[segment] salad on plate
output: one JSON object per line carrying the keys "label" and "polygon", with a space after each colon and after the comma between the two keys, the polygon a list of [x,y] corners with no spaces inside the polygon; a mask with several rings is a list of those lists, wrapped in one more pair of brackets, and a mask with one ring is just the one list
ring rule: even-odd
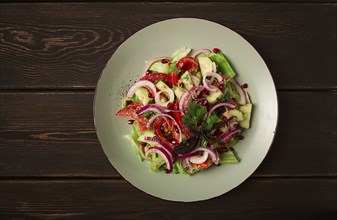
{"label": "salad on plate", "polygon": [[215,165],[239,163],[239,159],[234,149],[235,145],[244,138],[243,134],[245,130],[249,129],[252,107],[248,94],[245,90],[248,86],[247,84],[240,84],[235,78],[237,74],[231,66],[225,55],[218,48],[192,50],[191,48],[185,47],[174,52],[172,56],[154,58],[146,63],[142,76],[131,87],[122,101],[122,106],[115,115],[129,117],[128,123],[132,127],[131,134],[123,136],[130,141],[141,161],[149,161],[151,171],[190,175],[203,171]]}

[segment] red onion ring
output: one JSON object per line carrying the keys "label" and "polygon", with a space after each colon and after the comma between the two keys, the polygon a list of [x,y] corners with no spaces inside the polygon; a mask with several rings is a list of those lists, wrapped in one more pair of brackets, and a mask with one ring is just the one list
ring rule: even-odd
{"label": "red onion ring", "polygon": [[236,129],[232,130],[228,130],[228,131],[224,133],[219,136],[220,139],[224,140],[228,138],[236,133],[241,132],[241,130],[239,129]]}
{"label": "red onion ring", "polygon": [[146,80],[141,80],[139,81],[132,85],[132,86],[129,90],[127,94],[127,97],[130,98],[132,97],[138,88],[143,87],[147,87],[145,88],[149,89],[150,93],[154,96],[156,92],[156,88],[154,84],[150,81]]}
{"label": "red onion ring", "polygon": [[213,163],[218,164],[219,162],[219,157],[217,157],[216,153],[212,150],[210,148],[206,148],[201,147],[197,148],[193,151],[191,152],[203,151],[208,153],[211,158]]}
{"label": "red onion ring", "polygon": [[200,153],[198,152],[194,152],[192,153],[188,153],[180,155],[179,155],[175,158],[178,160],[187,158],[198,155]]}
{"label": "red onion ring", "polygon": [[203,77],[203,86],[208,90],[213,92],[217,91],[216,88],[212,87],[212,88],[207,84],[206,79],[207,76],[211,76],[215,78],[220,82],[224,81],[223,80],[223,78],[220,74],[213,72],[210,72],[206,73]]}
{"label": "red onion ring", "polygon": [[139,115],[149,111],[153,111],[157,113],[164,113],[165,111],[164,109],[154,104],[149,104],[136,111],[137,116],[138,115]]}
{"label": "red onion ring", "polygon": [[158,137],[156,136],[152,137],[147,137],[143,138],[147,141],[150,141],[150,143],[152,142],[156,143],[159,147],[163,148],[171,157],[172,161],[173,159],[173,157],[174,153],[171,147],[164,142]]}
{"label": "red onion ring", "polygon": [[[155,94],[155,100],[156,104],[163,107],[167,107],[168,103],[173,103],[175,96],[173,90],[169,88],[166,89],[161,91],[160,91]],[[164,93],[164,92],[168,93],[169,97],[169,100],[166,102],[162,102],[160,98],[160,94]]]}
{"label": "red onion ring", "polygon": [[192,52],[190,56],[194,58],[200,54],[203,53],[210,53],[212,52],[208,49],[197,49],[199,50],[194,50],[196,51]]}
{"label": "red onion ring", "polygon": [[158,61],[160,61],[164,59],[172,60],[171,59],[171,57],[167,57],[163,56],[164,57],[157,57],[152,59],[147,62],[145,67],[144,70],[143,75],[145,76],[148,70],[151,66],[153,64]]}
{"label": "red onion ring", "polygon": [[157,147],[151,147],[146,151],[145,156],[147,157],[151,154],[153,153],[157,153],[162,156],[162,157],[165,161],[167,170],[167,174],[168,173],[172,172],[173,164],[173,162],[170,156],[163,148]]}
{"label": "red onion ring", "polygon": [[229,81],[234,85],[236,89],[239,93],[240,97],[239,103],[241,104],[239,105],[245,105],[247,102],[246,96],[245,92],[239,84],[235,79],[231,78]]}
{"label": "red onion ring", "polygon": [[208,158],[209,156],[208,152],[204,152],[202,153],[204,154],[200,155],[193,156],[189,158],[190,162],[194,163],[195,164],[201,164],[205,162]]}
{"label": "red onion ring", "polygon": [[220,107],[224,106],[232,109],[236,108],[236,105],[235,105],[228,103],[221,103],[214,105],[210,110],[207,115],[208,118],[214,110]]}

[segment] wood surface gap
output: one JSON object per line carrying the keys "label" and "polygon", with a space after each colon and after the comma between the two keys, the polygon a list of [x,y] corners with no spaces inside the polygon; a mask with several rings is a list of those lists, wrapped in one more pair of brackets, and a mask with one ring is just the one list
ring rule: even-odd
{"label": "wood surface gap", "polygon": [[211,2],[223,3],[269,3],[267,4],[273,3],[277,3],[277,4],[281,3],[292,4],[320,4],[333,3],[331,4],[337,3],[333,0],[329,1],[311,0],[302,0],[304,1],[298,0],[294,1],[290,0],[262,0],[258,1],[258,0],[237,1],[233,0],[229,1],[224,0],[204,1],[190,0],[186,0],[182,2],[178,0],[154,0],[149,1],[145,0],[146,1],[132,0],[119,1],[111,0],[104,1],[86,0],[61,0],[59,1],[41,0],[36,1],[32,0],[11,1],[5,0],[0,0],[0,4],[4,4],[27,3],[88,3],[92,2],[97,3],[126,3],[124,2],[133,3],[186,3],[213,3]]}
{"label": "wood surface gap", "polygon": [[[123,177],[119,176],[49,176],[51,177],[45,176],[4,176],[0,177],[0,182],[7,181],[96,181],[115,180],[119,181],[120,180],[126,181]],[[290,175],[254,175],[254,174],[248,178],[253,179],[336,179],[337,181],[337,174],[319,175],[312,174]],[[194,177],[189,177],[192,178]]]}
{"label": "wood surface gap", "polygon": [[[26,88],[15,89],[9,88],[11,89],[0,89],[0,94],[7,94],[24,93],[28,93],[26,94],[33,93],[31,94],[38,93],[47,93],[45,94],[56,93],[62,94],[71,93],[94,94],[96,89],[94,88],[34,88],[28,89],[30,88],[24,89]],[[277,92],[337,92],[337,87],[335,88],[298,88],[280,89],[276,89]]]}

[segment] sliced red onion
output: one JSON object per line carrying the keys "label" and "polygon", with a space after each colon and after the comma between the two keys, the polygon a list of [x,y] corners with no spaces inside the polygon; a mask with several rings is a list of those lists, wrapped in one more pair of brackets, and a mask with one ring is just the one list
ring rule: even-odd
{"label": "sliced red onion", "polygon": [[247,102],[245,91],[243,89],[239,84],[234,78],[231,78],[229,81],[234,85],[236,89],[239,93],[240,97],[239,103],[241,104],[239,105],[245,105]]}
{"label": "sliced red onion", "polygon": [[212,150],[210,148],[206,148],[200,147],[198,148],[197,148],[193,151],[191,152],[196,152],[200,151],[207,152],[211,158],[213,163],[218,164],[219,162],[219,157],[217,157],[216,153]]}
{"label": "sliced red onion", "polygon": [[127,97],[130,98],[132,97],[138,88],[143,87],[147,87],[145,88],[149,89],[150,93],[152,93],[152,95],[155,95],[156,91],[156,87],[155,86],[151,81],[145,80],[141,80],[139,81],[134,84],[133,85],[129,90],[127,94]]}
{"label": "sliced red onion", "polygon": [[194,58],[200,54],[203,53],[210,53],[212,52],[208,49],[199,49],[194,51],[193,51],[190,56]]}
{"label": "sliced red onion", "polygon": [[191,79],[193,83],[194,86],[198,86],[200,83],[200,79],[198,77],[191,74]]}
{"label": "sliced red onion", "polygon": [[195,101],[197,98],[200,94],[205,88],[204,86],[198,86],[196,90],[194,90],[194,92],[192,93],[192,97]]}
{"label": "sliced red onion", "polygon": [[224,140],[228,138],[236,133],[241,132],[241,130],[239,129],[236,129],[232,130],[228,130],[228,131],[224,133],[219,136],[220,139]]}
{"label": "sliced red onion", "polygon": [[136,114],[139,115],[149,111],[152,111],[158,113],[164,113],[165,111],[166,110],[154,104],[149,104],[145,106],[140,109],[141,110],[136,111]]}
{"label": "sliced red onion", "polygon": [[214,110],[218,108],[223,106],[233,109],[237,106],[229,103],[220,103],[215,105],[210,109],[210,110],[207,115],[209,117]]}
{"label": "sliced red onion", "polygon": [[183,107],[186,97],[187,95],[188,97],[189,92],[187,91],[185,92],[184,92],[180,98],[179,105],[179,109],[183,111],[185,110]]}
{"label": "sliced red onion", "polygon": [[173,164],[173,162],[170,156],[163,148],[157,147],[151,147],[146,151],[145,156],[147,157],[151,154],[153,153],[157,153],[165,160],[167,172],[168,173],[172,172]]}
{"label": "sliced red onion", "polygon": [[228,123],[228,126],[230,130],[235,130],[237,127],[238,122],[237,121],[232,119],[232,121],[231,119]]}
{"label": "sliced red onion", "polygon": [[221,82],[223,81],[223,77],[219,74],[215,72],[210,72],[206,73],[203,77],[203,86],[208,90],[213,92],[217,91],[216,88],[212,87],[209,86],[211,85],[208,85],[206,81],[206,77],[211,76],[215,78],[220,82]]}
{"label": "sliced red onion", "polygon": [[155,136],[153,137],[145,137],[144,139],[147,141],[149,141],[153,143],[153,142],[157,144],[157,145],[165,150],[166,150],[166,152],[170,155],[172,160],[173,160],[173,157],[174,153],[171,147],[161,140],[159,137]]}
{"label": "sliced red onion", "polygon": [[175,119],[171,116],[167,114],[165,114],[159,113],[161,114],[157,114],[151,117],[148,122],[146,126],[148,127],[146,128],[150,128],[151,125],[156,118],[160,117],[164,117],[165,120],[168,120],[165,118],[168,118],[172,120],[178,129],[179,133],[179,143],[183,142],[182,141],[182,133],[181,129]]}
{"label": "sliced red onion", "polygon": [[209,155],[208,152],[204,152],[202,153],[204,154],[200,155],[193,156],[189,158],[190,162],[194,163],[195,164],[201,164],[205,162],[208,158]]}
{"label": "sliced red onion", "polygon": [[180,155],[179,154],[176,158],[177,160],[182,159],[188,158],[194,156],[199,155],[199,152],[194,152],[192,153],[188,153]]}
{"label": "sliced red onion", "polygon": [[[155,96],[155,103],[160,106],[165,107],[167,107],[168,103],[173,103],[175,95],[174,94],[173,90],[169,88],[166,89],[162,91],[157,92]],[[169,100],[167,102],[163,102],[160,98],[160,95],[165,92],[169,95]]]}
{"label": "sliced red onion", "polygon": [[164,59],[172,60],[171,59],[170,57],[157,57],[155,58],[154,58],[150,60],[147,62],[144,70],[143,75],[146,75],[147,72],[149,68],[150,68],[152,64],[158,61],[160,61]]}

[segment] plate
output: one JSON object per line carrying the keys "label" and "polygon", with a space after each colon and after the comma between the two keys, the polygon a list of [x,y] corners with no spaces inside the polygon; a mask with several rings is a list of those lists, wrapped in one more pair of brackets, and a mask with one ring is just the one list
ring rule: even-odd
{"label": "plate", "polygon": [[[98,138],[106,155],[113,166],[125,180],[144,192],[156,197],[167,200],[188,202],[204,200],[219,196],[236,187],[243,182],[254,172],[264,159],[272,143],[276,130],[278,115],[278,105],[276,91],[272,77],[264,61],[255,49],[241,36],[228,28],[210,21],[192,18],[177,18],[163,21],[153,24],[139,31],[126,40],[113,54],[97,83],[94,102],[94,121]],[[148,162],[141,162],[138,158],[129,142],[122,137],[130,133],[131,129],[127,122],[127,118],[115,116],[115,112],[121,107],[121,99],[126,93],[128,89],[141,75],[146,61],[154,57],[170,55],[176,50],[185,46],[195,49],[204,48],[219,48],[225,53],[238,75],[237,79],[241,83],[248,83],[249,86],[247,90],[250,95],[253,106],[251,129],[245,132],[245,139],[235,146],[236,151],[241,159],[239,164],[216,166],[190,177],[181,175],[149,172],[150,168]]]}

